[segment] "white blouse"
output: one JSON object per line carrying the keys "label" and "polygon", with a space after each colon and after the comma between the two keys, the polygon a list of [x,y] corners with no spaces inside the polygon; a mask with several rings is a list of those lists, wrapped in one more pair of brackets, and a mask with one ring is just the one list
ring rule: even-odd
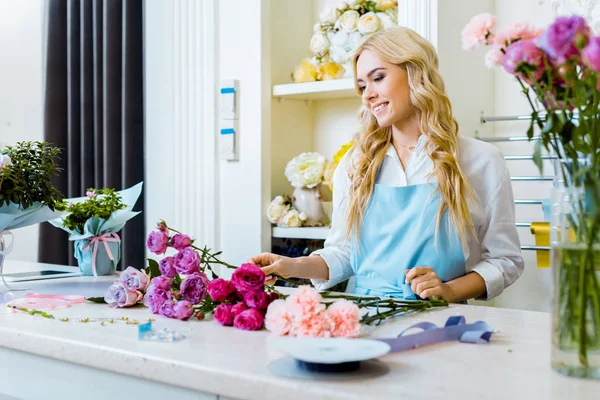
{"label": "white blouse", "polygon": [[[485,281],[488,300],[498,296],[504,289],[512,284],[523,273],[524,263],[521,254],[519,237],[516,229],[514,200],[510,177],[503,155],[495,146],[475,139],[461,136],[459,140],[459,162],[473,188],[476,195],[474,204],[470,202],[469,206],[477,238],[470,237],[463,247],[467,273],[473,271],[479,274]],[[333,179],[333,206],[332,225],[323,249],[315,251],[310,255],[320,255],[329,267],[329,280],[312,280],[318,290],[325,290],[349,278],[354,275],[350,260],[351,254],[350,243],[352,239],[345,237],[346,227],[347,196],[350,183],[348,175],[349,158],[344,156],[335,172]],[[433,177],[427,179],[427,175],[432,172],[433,162],[425,153],[426,135],[421,135],[404,171],[394,147],[390,145],[379,172],[376,183],[389,186],[404,186],[435,182]]]}

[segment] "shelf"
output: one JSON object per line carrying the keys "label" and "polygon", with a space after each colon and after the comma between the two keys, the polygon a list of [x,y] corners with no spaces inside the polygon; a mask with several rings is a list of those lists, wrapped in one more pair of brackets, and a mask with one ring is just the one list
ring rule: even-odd
{"label": "shelf", "polygon": [[329,99],[352,98],[360,99],[356,92],[353,79],[347,78],[345,79],[300,83],[282,84],[273,86],[273,97],[284,99],[309,100],[324,100]]}
{"label": "shelf", "polygon": [[276,227],[272,227],[272,237],[279,238],[311,239],[326,239],[330,229],[330,227],[306,227],[294,228]]}

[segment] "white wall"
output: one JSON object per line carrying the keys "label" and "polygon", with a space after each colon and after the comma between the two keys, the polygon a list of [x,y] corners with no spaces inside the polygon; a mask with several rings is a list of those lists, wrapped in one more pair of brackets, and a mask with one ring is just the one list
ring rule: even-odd
{"label": "white wall", "polygon": [[[43,59],[43,16],[44,0],[0,0],[0,146],[13,145],[18,141],[43,140]],[[8,258],[16,260],[37,261],[38,239],[38,225],[14,230],[14,251]]]}

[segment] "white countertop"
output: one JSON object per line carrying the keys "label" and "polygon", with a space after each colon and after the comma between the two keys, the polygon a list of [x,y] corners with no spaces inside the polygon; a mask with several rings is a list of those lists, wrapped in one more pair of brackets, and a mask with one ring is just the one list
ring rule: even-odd
{"label": "white countertop", "polygon": [[[154,316],[157,328],[189,329],[187,339],[174,343],[138,341],[137,326],[121,324],[101,326],[97,323],[62,322],[10,311],[4,307],[0,307],[0,346],[37,355],[173,385],[179,387],[241,399],[436,399],[586,399],[599,398],[600,382],[563,377],[550,369],[550,314],[476,306],[458,305],[388,321],[367,333],[372,337],[392,337],[416,322],[429,321],[442,326],[450,315],[464,315],[468,323],[485,319],[497,332],[489,344],[444,343],[380,357],[390,368],[390,373],[378,378],[349,382],[322,382],[285,379],[268,372],[269,362],[283,355],[265,346],[266,342],[274,337],[268,331],[248,332],[221,326],[212,320],[183,322],[152,315],[147,308],[111,309],[106,305],[88,303],[52,312],[56,317],[127,317],[143,321]],[[115,278],[72,278],[13,284],[29,287],[38,292],[89,295],[100,295]],[[7,262],[7,272],[24,268],[26,263]]]}

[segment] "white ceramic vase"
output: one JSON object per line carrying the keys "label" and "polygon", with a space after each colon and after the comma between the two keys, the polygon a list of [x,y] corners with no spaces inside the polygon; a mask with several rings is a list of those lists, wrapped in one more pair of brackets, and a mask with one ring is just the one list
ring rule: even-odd
{"label": "white ceramic vase", "polygon": [[299,212],[304,212],[308,218],[304,222],[304,226],[321,226],[325,225],[329,222],[327,216],[321,203],[322,194],[321,190],[321,186],[320,184],[313,188],[308,188],[296,187],[292,195],[292,206]]}

